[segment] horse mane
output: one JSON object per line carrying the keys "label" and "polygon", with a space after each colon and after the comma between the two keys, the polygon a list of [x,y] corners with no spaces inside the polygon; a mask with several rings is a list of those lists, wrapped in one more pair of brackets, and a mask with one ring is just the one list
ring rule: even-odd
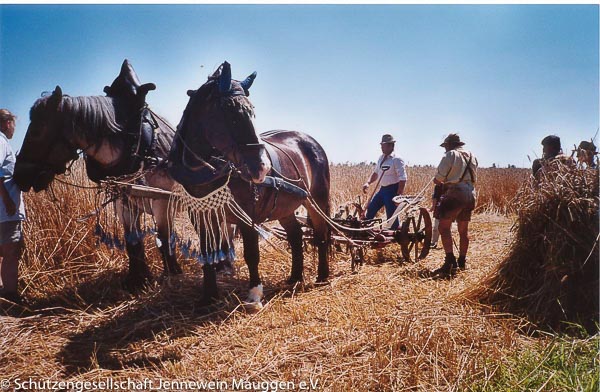
{"label": "horse mane", "polygon": [[101,96],[84,96],[72,97],[64,95],[60,107],[61,111],[70,116],[74,131],[76,129],[89,140],[96,140],[100,137],[121,133],[125,130],[118,122],[114,98]]}

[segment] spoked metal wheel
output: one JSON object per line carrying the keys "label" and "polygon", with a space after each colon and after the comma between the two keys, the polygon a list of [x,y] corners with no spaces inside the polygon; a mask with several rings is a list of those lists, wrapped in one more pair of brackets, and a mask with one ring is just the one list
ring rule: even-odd
{"label": "spoked metal wheel", "polygon": [[415,261],[425,258],[428,254],[430,249],[432,233],[432,223],[429,211],[425,208],[421,207],[415,215],[409,217],[403,222],[396,239],[400,245],[402,254],[406,262]]}

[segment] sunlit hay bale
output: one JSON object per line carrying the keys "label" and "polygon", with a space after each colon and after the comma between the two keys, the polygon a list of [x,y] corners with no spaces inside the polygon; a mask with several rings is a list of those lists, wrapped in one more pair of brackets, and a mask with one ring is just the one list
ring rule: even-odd
{"label": "sunlit hay bale", "polygon": [[571,322],[583,325],[589,330],[598,330],[598,265],[599,261],[598,244],[599,223],[598,214],[598,170],[580,170],[561,164],[540,172],[537,179],[530,178],[519,191],[515,199],[518,215],[513,230],[514,236],[506,257],[479,285],[466,293],[467,297],[484,303],[498,306],[503,310],[523,315],[535,325],[542,328],[562,329]]}

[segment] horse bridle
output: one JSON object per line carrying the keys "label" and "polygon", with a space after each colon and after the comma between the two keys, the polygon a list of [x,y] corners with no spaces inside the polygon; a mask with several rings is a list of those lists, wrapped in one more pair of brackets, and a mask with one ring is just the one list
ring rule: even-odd
{"label": "horse bridle", "polygon": [[[189,147],[184,138],[178,131],[176,135],[181,142],[184,150],[182,154],[182,163],[187,166],[185,162],[185,151],[191,153],[195,159],[199,161],[200,165],[204,166],[217,173],[217,169],[211,165],[208,161],[217,160],[222,161],[227,165],[245,181],[252,182],[240,175],[242,168],[236,166],[231,160],[223,159],[219,156],[211,155],[207,157],[198,154]],[[225,158],[229,155],[234,156],[237,161],[242,162],[238,154],[243,154],[249,151],[256,150],[260,153],[266,151],[265,143],[233,143],[221,149],[213,148],[221,153]],[[220,99],[230,98],[230,97],[246,95],[243,90],[236,90],[230,91],[226,94],[220,93],[216,85],[216,77],[209,77],[209,81],[213,82],[212,90],[207,95],[214,94]],[[197,95],[201,94],[201,88],[195,91],[195,98],[201,98]],[[187,116],[187,107],[184,116]]]}

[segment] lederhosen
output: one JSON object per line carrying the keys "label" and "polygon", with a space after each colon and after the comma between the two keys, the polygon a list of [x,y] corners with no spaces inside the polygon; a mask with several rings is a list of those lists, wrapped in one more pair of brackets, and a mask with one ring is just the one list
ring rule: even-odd
{"label": "lederhosen", "polygon": [[[444,219],[444,215],[454,215],[453,220],[466,221],[470,220],[470,214],[475,206],[475,197],[472,184],[463,181],[468,170],[472,181],[475,179],[471,164],[473,155],[471,153],[466,167],[457,184],[443,184],[441,188],[441,194],[437,202],[433,217],[440,219]],[[463,153],[460,157],[464,158]]]}

